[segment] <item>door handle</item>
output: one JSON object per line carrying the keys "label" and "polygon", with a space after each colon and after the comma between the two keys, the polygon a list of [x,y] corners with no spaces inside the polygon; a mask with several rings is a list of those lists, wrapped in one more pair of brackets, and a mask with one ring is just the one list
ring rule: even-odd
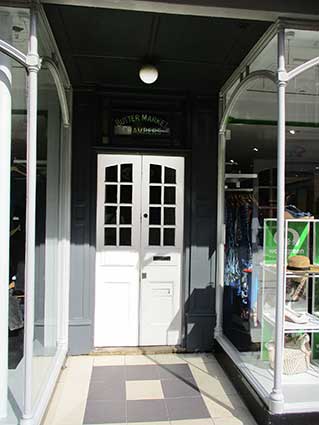
{"label": "door handle", "polygon": [[143,272],[142,273],[142,279],[146,279],[147,277],[147,273]]}
{"label": "door handle", "polygon": [[148,218],[148,214],[146,213],[144,213],[143,216],[144,218]]}

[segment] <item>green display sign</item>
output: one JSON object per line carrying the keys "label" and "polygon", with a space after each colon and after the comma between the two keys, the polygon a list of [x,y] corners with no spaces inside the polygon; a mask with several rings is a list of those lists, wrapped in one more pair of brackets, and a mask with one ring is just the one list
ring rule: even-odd
{"label": "green display sign", "polygon": [[[303,255],[308,256],[309,248],[309,223],[305,222],[299,222],[289,222],[288,226],[287,245],[288,257],[296,255]],[[264,263],[267,265],[272,265],[276,264],[277,252],[277,224],[276,220],[266,219],[264,222],[265,229],[264,236],[265,234],[264,247]],[[319,238],[318,234],[316,231],[316,238]],[[318,248],[319,246],[319,239],[318,240]],[[319,257],[319,251],[318,253],[318,259]]]}

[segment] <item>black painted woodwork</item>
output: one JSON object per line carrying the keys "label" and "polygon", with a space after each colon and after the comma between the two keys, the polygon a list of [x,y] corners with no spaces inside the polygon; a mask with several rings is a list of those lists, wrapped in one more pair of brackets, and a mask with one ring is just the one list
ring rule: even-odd
{"label": "black painted woodwork", "polygon": [[142,63],[151,62],[159,68],[159,79],[151,86],[156,89],[185,90],[195,93],[217,94],[221,86],[237,67],[245,56],[270,25],[270,22],[229,19],[213,17],[165,14],[87,7],[54,5],[46,4],[44,7],[73,86],[91,86],[100,85],[139,89],[146,87],[139,79],[138,72]]}
{"label": "black painted woodwork", "polygon": [[[70,334],[69,338],[70,352],[74,354],[87,353],[93,349],[94,316],[96,195],[96,167],[97,153],[109,152],[126,153],[130,152],[185,156],[185,211],[183,293],[184,329],[182,346],[189,351],[210,351],[212,347],[215,318],[215,270],[213,265],[215,261],[217,165],[217,98],[211,97],[203,98],[179,95],[175,100],[179,104],[183,118],[183,127],[185,131],[185,143],[177,150],[172,146],[159,146],[152,142],[146,147],[138,144],[138,140],[129,146],[104,146],[100,144],[102,132],[101,125],[101,115],[106,111],[100,106],[117,97],[114,92],[107,93],[98,89],[90,91],[76,91],[74,95],[72,156],[72,206],[71,229],[71,276],[70,299]],[[143,102],[146,110],[150,101],[154,105],[172,99],[172,95],[166,96],[129,92],[126,99],[128,106],[133,100]]]}

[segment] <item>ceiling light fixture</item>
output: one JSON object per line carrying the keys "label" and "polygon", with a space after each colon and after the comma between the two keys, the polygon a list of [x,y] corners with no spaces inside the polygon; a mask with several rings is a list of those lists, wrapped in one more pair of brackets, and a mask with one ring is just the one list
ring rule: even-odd
{"label": "ceiling light fixture", "polygon": [[159,73],[157,68],[153,65],[149,64],[145,64],[140,68],[139,75],[140,79],[146,84],[153,84],[158,78]]}
{"label": "ceiling light fixture", "polygon": [[289,132],[290,134],[295,135],[296,133],[296,131],[294,129],[290,129]]}
{"label": "ceiling light fixture", "polygon": [[254,146],[253,151],[258,152],[259,150],[256,146],[255,148]]}

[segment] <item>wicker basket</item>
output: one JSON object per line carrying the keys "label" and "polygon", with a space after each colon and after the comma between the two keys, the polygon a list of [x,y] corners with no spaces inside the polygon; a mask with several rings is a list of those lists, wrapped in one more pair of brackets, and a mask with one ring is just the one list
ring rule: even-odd
{"label": "wicker basket", "polygon": [[[309,368],[310,364],[311,351],[309,343],[310,339],[308,334],[304,334],[298,338],[293,342],[287,343],[284,349],[283,362],[283,373],[287,375],[297,374],[306,372]],[[274,342],[270,342],[267,346],[269,355],[270,367],[274,370],[275,347]]]}

